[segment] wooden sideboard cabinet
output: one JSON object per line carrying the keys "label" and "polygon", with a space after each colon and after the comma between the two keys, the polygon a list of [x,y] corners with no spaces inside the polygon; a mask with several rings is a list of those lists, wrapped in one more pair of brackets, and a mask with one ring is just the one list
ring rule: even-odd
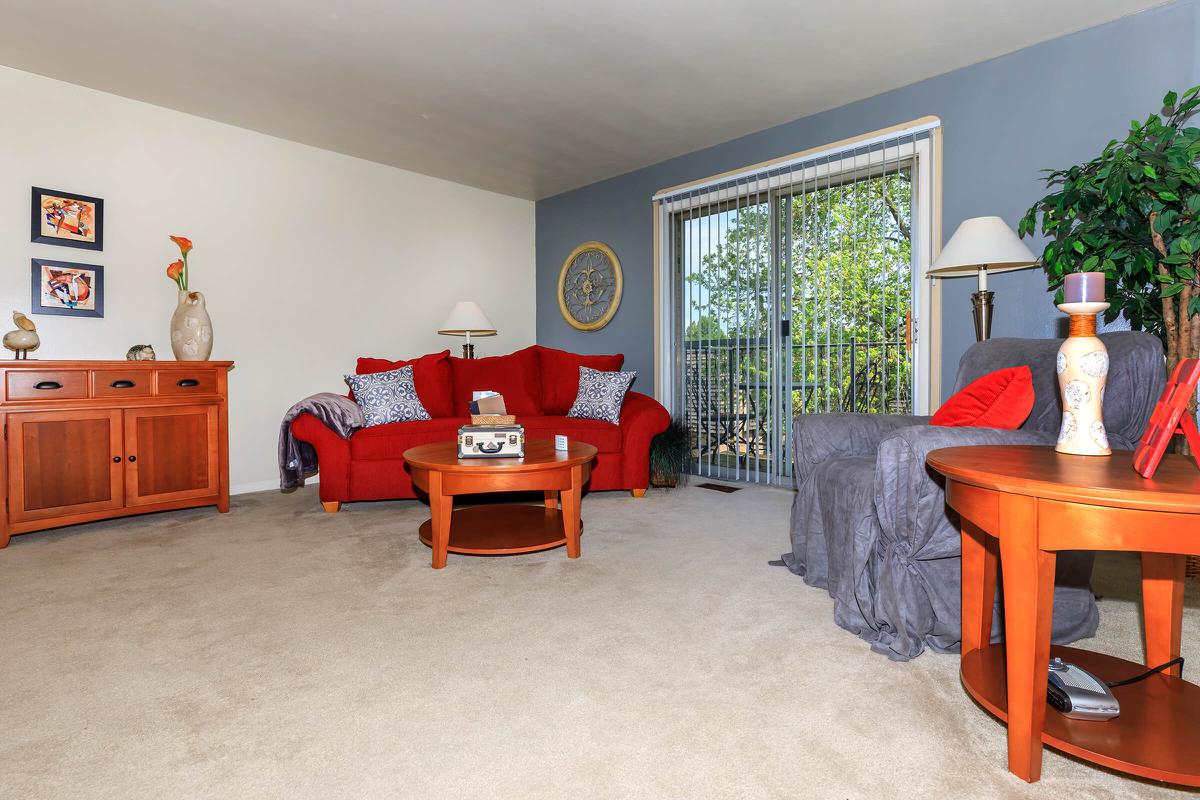
{"label": "wooden sideboard cabinet", "polygon": [[229,511],[227,376],[233,362],[123,361],[0,361],[0,420],[3,426],[3,456],[0,460],[5,498],[0,536],[0,548],[7,546],[11,535],[132,514],[213,505],[221,512]]}

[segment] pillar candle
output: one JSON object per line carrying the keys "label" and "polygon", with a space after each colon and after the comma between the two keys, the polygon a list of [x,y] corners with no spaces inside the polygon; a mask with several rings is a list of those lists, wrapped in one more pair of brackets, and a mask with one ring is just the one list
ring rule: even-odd
{"label": "pillar candle", "polygon": [[1085,273],[1070,273],[1065,276],[1064,285],[1064,303],[1105,302],[1105,272],[1087,272]]}

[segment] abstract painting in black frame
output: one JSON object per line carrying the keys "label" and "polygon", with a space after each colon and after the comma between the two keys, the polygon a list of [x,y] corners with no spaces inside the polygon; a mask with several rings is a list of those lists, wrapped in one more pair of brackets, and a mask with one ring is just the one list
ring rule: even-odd
{"label": "abstract painting in black frame", "polygon": [[32,186],[31,209],[31,242],[99,251],[103,250],[104,218],[104,199]]}
{"label": "abstract painting in black frame", "polygon": [[97,265],[47,260],[34,258],[32,262],[31,277],[32,286],[31,309],[32,314],[57,315],[79,317],[104,317],[104,295],[103,266]]}

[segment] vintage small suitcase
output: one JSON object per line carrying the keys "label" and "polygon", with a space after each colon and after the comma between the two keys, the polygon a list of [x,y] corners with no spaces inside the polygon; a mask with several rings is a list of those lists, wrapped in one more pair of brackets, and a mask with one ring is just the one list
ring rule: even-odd
{"label": "vintage small suitcase", "polygon": [[484,426],[464,425],[458,429],[458,458],[519,458],[524,456],[525,436],[523,426],[517,425],[488,425]]}

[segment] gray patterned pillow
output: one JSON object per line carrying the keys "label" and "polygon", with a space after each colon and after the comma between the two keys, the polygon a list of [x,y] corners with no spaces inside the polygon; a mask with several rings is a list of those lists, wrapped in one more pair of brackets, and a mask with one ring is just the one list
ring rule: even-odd
{"label": "gray patterned pillow", "polygon": [[568,417],[599,420],[619,424],[620,413],[624,398],[636,375],[636,371],[624,372],[605,372],[581,366],[579,370],[579,387],[577,396],[567,415]]}
{"label": "gray patterned pillow", "polygon": [[390,423],[432,419],[418,398],[413,378],[413,367],[409,365],[392,371],[358,375],[346,375],[345,379],[363,413],[366,427]]}

